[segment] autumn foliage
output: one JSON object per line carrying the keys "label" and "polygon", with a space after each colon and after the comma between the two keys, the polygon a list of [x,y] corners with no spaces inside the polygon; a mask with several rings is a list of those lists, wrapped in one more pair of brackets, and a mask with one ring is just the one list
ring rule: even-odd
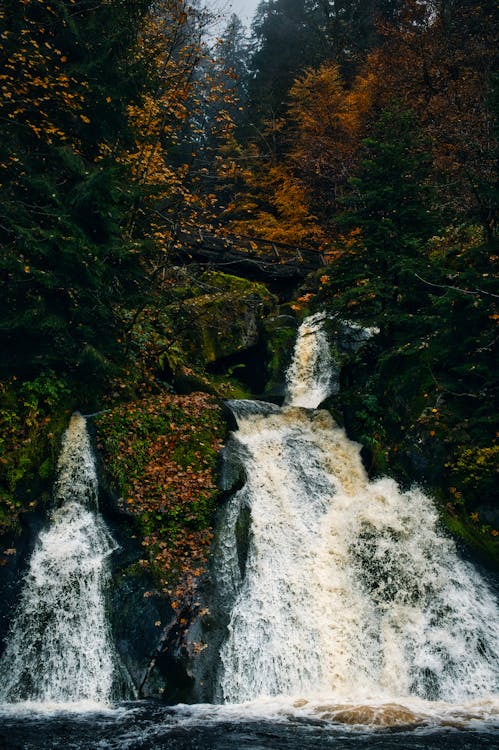
{"label": "autumn foliage", "polygon": [[204,227],[210,228],[216,211],[217,197],[210,182],[210,171],[223,168],[224,160],[218,147],[228,139],[233,128],[230,110],[234,102],[234,95],[231,91],[229,72],[221,67],[215,50],[206,43],[206,34],[213,19],[210,13],[183,0],[164,0],[151,6],[139,34],[139,59],[144,61],[150,72],[150,85],[138,101],[128,106],[128,118],[134,133],[134,143],[118,157],[131,168],[134,180],[141,186],[143,199],[133,215],[133,223],[143,227],[147,237],[153,240],[155,248],[164,255],[171,247],[180,248],[179,231],[195,231]]}
{"label": "autumn foliage", "polygon": [[194,393],[188,396],[158,395],[118,407],[98,418],[99,445],[116,490],[120,494],[118,508],[134,520],[145,553],[141,565],[153,574],[159,588],[170,595],[175,607],[185,603],[193,591],[196,579],[204,570],[212,536],[213,519],[218,493],[215,480],[216,461],[225,431],[220,408],[214,398],[202,393]]}

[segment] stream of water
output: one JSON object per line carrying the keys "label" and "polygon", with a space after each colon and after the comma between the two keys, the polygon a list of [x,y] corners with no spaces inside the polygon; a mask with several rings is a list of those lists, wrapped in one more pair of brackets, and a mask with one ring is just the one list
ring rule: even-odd
{"label": "stream of water", "polygon": [[327,395],[333,369],[320,314],[302,324],[289,373],[287,406],[270,411],[267,404],[231,402],[239,426],[230,447],[245,469],[246,484],[231,500],[227,516],[236,519],[240,508],[248,507],[251,514],[250,541],[244,576],[238,576],[234,545],[224,544],[217,578],[234,582],[228,636],[222,648],[218,697],[221,702],[241,702],[267,696],[315,697],[333,703],[346,700],[356,703],[405,703],[415,697],[429,701],[461,702],[499,693],[499,612],[493,593],[472,566],[458,558],[453,541],[440,532],[436,510],[431,499],[418,489],[402,492],[392,479],[369,481],[360,458],[360,450],[334,422],[328,412],[316,408]]}
{"label": "stream of water", "polygon": [[51,514],[50,525],[41,532],[29,564],[20,600],[0,666],[0,700],[12,703],[59,704],[108,705],[112,698],[113,676],[117,661],[106,618],[103,593],[108,573],[106,560],[116,546],[97,510],[97,479],[94,459],[83,417],[75,413],[65,434],[58,464],[58,477],[54,490],[55,506]]}
{"label": "stream of water", "polygon": [[[238,424],[224,451],[226,461],[243,467],[246,481],[225,506],[214,563],[215,577],[228,624],[215,671],[215,703],[172,707],[145,701],[111,704],[116,657],[105,621],[102,597],[106,565],[113,543],[95,508],[96,479],[83,419],[73,418],[61,456],[57,489],[58,505],[34,552],[2,665],[0,747],[31,749],[126,750],[269,748],[279,750],[386,748],[460,750],[499,748],[499,609],[492,590],[473,566],[459,557],[453,542],[440,529],[434,504],[419,488],[404,492],[391,479],[368,480],[358,449],[320,406],[336,380],[321,314],[302,323],[288,374],[288,394],[283,407],[251,401],[230,402]],[[250,516],[249,539],[243,560],[236,542],[238,521],[243,511]],[[75,596],[79,604],[73,609],[68,601]]]}

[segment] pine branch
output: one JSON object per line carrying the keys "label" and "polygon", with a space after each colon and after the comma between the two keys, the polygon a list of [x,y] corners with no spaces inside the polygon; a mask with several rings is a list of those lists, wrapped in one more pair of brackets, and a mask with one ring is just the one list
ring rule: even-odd
{"label": "pine branch", "polygon": [[478,296],[485,295],[490,296],[495,298],[499,298],[499,295],[491,293],[481,289],[471,290],[465,289],[451,285],[439,284],[434,283],[428,281],[424,279],[417,273],[413,274],[422,282],[428,285],[436,288],[445,289],[456,291],[473,296]]}

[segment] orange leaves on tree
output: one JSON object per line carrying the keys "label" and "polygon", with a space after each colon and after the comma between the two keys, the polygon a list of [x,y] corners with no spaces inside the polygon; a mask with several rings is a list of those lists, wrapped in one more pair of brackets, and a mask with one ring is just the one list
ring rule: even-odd
{"label": "orange leaves on tree", "polygon": [[289,243],[291,252],[298,246],[309,243],[319,244],[323,240],[323,236],[311,212],[306,189],[303,183],[293,175],[291,171],[282,166],[273,166],[265,173],[256,172],[247,174],[246,188],[252,191],[253,200],[247,203],[249,195],[243,195],[243,201],[236,206],[233,212],[240,214],[240,218],[233,220],[230,226],[231,232],[247,236],[253,236],[279,243]]}
{"label": "orange leaves on tree", "polygon": [[[217,201],[217,196],[206,191],[204,179],[208,171],[204,162],[203,148],[210,135],[207,131],[207,111],[217,103],[225,102],[227,94],[217,77],[213,60],[202,37],[209,18],[182,0],[163,0],[152,5],[142,31],[140,52],[154,73],[156,87],[127,109],[135,135],[134,146],[118,157],[130,165],[136,181],[148,190],[151,198],[146,206],[147,234],[153,238],[160,249],[167,250],[176,239],[176,229],[181,224],[197,227],[211,221]],[[221,106],[212,120],[212,130],[217,132],[217,137],[223,140],[233,127],[232,119],[228,111]]]}
{"label": "orange leaves on tree", "polygon": [[347,89],[342,81],[338,65],[327,61],[316,69],[309,69],[295,82],[290,91],[290,103],[288,117],[290,121],[291,139],[290,157],[297,173],[315,194],[315,200],[324,205],[334,203],[343,192],[352,173],[365,126],[372,104],[375,80],[375,73],[368,71],[359,74],[351,87]]}
{"label": "orange leaves on tree", "polygon": [[235,182],[235,197],[225,211],[230,223],[230,230],[243,235],[252,235],[292,246],[317,246],[327,257],[327,262],[334,259],[335,251],[331,249],[330,230],[327,224],[337,207],[338,200],[347,189],[359,151],[376,90],[376,71],[368,69],[362,71],[348,89],[341,78],[338,65],[327,61],[316,69],[307,69],[294,83],[289,92],[290,105],[283,117],[264,120],[258,140],[249,144],[244,151],[240,147],[233,149],[232,173],[225,176]]}
{"label": "orange leaves on tree", "polygon": [[[24,28],[19,30],[20,44],[12,47],[3,62],[0,78],[0,117],[4,122],[15,121],[21,129],[34,134],[38,140],[50,143],[57,141],[65,142],[72,141],[72,146],[76,146],[68,125],[71,117],[77,116],[84,120],[86,89],[84,85],[68,75],[65,69],[66,58],[53,42],[53,31],[50,25],[46,28],[39,23],[36,14],[25,13],[23,20]],[[4,39],[8,50],[9,32],[5,32]],[[49,8],[42,3],[42,12],[49,12]]]}
{"label": "orange leaves on tree", "polygon": [[428,4],[407,0],[398,24],[385,29],[385,40],[380,50],[371,56],[370,64],[377,74],[378,100],[382,106],[388,106],[394,95],[417,115],[419,124],[431,146],[436,187],[441,186],[439,199],[447,210],[451,209],[458,216],[473,211],[488,234],[497,221],[497,206],[492,188],[497,178],[497,139],[494,135],[494,109],[491,105],[491,83],[497,63],[497,28],[498,14],[494,4],[457,3],[437,14],[431,14]]}

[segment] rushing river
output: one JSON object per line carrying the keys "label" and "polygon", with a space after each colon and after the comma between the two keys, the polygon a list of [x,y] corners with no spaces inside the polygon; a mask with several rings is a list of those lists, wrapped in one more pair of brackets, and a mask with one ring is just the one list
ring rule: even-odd
{"label": "rushing river", "polygon": [[[107,560],[115,545],[95,507],[96,475],[83,418],[73,417],[61,455],[52,525],[42,534],[33,556],[1,666],[0,744],[8,750],[104,750],[263,749],[284,750],[376,748],[462,750],[499,747],[499,612],[492,589],[476,569],[458,556],[454,542],[441,532],[432,500],[417,488],[404,492],[390,479],[369,480],[362,465],[358,449],[325,411],[317,408],[334,386],[336,376],[320,314],[302,324],[288,375],[288,394],[283,407],[252,401],[230,402],[238,426],[223,451],[227,466],[240,466],[246,482],[226,504],[219,527],[213,565],[216,588],[214,605],[227,628],[209,667],[213,703],[169,707],[149,701],[120,702],[116,693],[121,668],[105,621],[103,593],[107,574]],[[242,555],[236,539],[242,513],[249,520],[247,546]],[[358,343],[372,332],[352,329]]]}
{"label": "rushing river", "polygon": [[[93,711],[83,705],[79,712],[68,710],[50,712],[48,707],[43,711],[34,707],[17,708],[1,713],[0,746],[3,750],[262,750],[481,750],[499,748],[499,726],[481,718],[491,710],[483,706],[470,707],[461,718],[450,707],[442,706],[434,712],[433,718],[422,718],[415,724],[384,727],[346,724],[325,718],[305,707],[298,709],[278,700],[242,705],[204,705],[167,707],[148,702],[136,702],[122,705],[112,710]],[[322,708],[323,716],[328,713],[328,706]]]}

